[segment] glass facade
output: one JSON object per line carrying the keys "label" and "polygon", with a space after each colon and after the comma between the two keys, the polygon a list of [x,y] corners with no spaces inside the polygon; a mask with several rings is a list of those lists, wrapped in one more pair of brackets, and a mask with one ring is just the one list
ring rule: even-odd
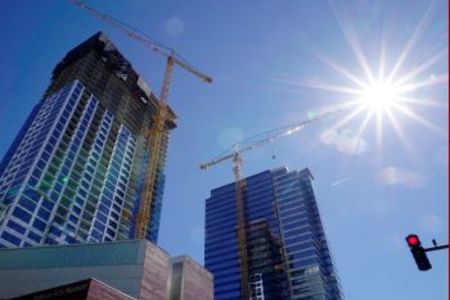
{"label": "glass facade", "polygon": [[133,207],[138,206],[129,188],[129,182],[135,157],[136,139],[127,127],[114,120],[114,115],[100,105],[99,100],[87,91],[81,82],[75,81],[39,104],[26,123],[27,131],[23,134],[20,142],[14,143],[2,162],[0,182],[0,203],[2,203],[0,214],[0,245],[7,247],[19,247],[43,244],[68,244],[86,241],[94,242],[109,241],[128,238],[132,228],[129,218],[122,217],[132,214]]}
{"label": "glass facade", "polygon": [[[289,172],[285,167],[260,173],[245,179],[245,186],[243,190],[246,228],[246,238],[249,276],[249,287],[251,299],[285,299],[338,300],[342,297],[322,227],[313,189],[313,177],[308,169]],[[210,198],[206,200],[205,267],[215,275],[215,299],[241,299],[240,265],[237,240],[235,190],[235,183],[212,190]]]}
{"label": "glass facade", "polygon": [[[70,244],[84,242],[102,242],[135,238],[137,222],[145,195],[151,195],[146,237],[150,241],[157,243],[165,178],[164,170],[170,130],[176,127],[176,117],[170,107],[158,157],[153,159],[151,132],[159,101],[147,85],[105,35],[99,32],[68,52],[53,71],[51,82],[43,98],[34,108],[0,163],[0,247],[23,247],[46,244]],[[156,161],[156,174],[148,175],[150,161]],[[148,177],[154,185],[144,185]]]}

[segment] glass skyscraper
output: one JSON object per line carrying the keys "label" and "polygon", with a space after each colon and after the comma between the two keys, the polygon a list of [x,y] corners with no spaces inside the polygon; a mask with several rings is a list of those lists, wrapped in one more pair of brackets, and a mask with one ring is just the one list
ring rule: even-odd
{"label": "glass skyscraper", "polygon": [[[246,178],[243,190],[247,256],[248,263],[250,299],[271,300],[296,299],[325,300],[339,300],[343,298],[339,285],[321,223],[313,188],[313,177],[308,168],[301,171],[289,171],[284,167],[273,170],[269,170]],[[205,267],[215,276],[215,300],[241,299],[241,269],[238,250],[235,182],[210,191],[212,195],[206,201]]]}
{"label": "glass skyscraper", "polygon": [[[146,187],[144,181],[152,153],[148,146],[150,136],[146,133],[152,127],[159,100],[151,91],[144,81],[105,35],[99,32],[69,52],[54,69],[51,83],[42,100],[37,103],[0,164],[0,247],[22,247],[46,244],[66,244],[134,239],[138,214]],[[155,181],[146,238],[153,242],[157,241],[164,183],[164,166],[168,140],[168,130],[175,128],[175,114],[171,111],[166,126]]]}

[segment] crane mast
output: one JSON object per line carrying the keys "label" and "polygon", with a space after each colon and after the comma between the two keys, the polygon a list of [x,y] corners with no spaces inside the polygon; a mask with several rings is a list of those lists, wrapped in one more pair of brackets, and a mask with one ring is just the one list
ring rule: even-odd
{"label": "crane mast", "polygon": [[157,109],[154,117],[146,132],[146,148],[150,153],[144,183],[144,187],[138,214],[136,218],[135,238],[140,239],[145,239],[147,235],[149,221],[153,207],[155,194],[154,192],[156,185],[158,169],[161,165],[161,149],[165,140],[165,129],[168,116],[169,108],[167,104],[171,83],[174,65],[178,66],[207,83],[212,83],[212,78],[198,70],[179,55],[173,49],[156,42],[136,29],[110,16],[99,11],[80,0],[71,0],[72,3],[80,8],[85,10],[124,33],[129,37],[143,44],[148,48],[166,58],[166,65]]}
{"label": "crane mast", "polygon": [[245,180],[242,177],[242,168],[243,162],[241,154],[268,144],[270,144],[297,133],[301,131],[306,127],[329,115],[337,113],[347,108],[343,107],[314,117],[308,120],[299,122],[276,130],[271,131],[263,136],[262,138],[247,145],[235,144],[230,152],[204,163],[199,166],[201,170],[206,170],[222,162],[231,160],[233,164],[233,171],[235,182],[236,200],[237,234],[241,274],[241,292],[243,300],[248,300],[250,296],[248,264],[247,243],[246,231],[245,208],[243,193],[246,186]]}
{"label": "crane mast", "polygon": [[240,261],[241,269],[241,285],[242,299],[249,299],[249,290],[248,286],[249,284],[248,263],[248,256],[246,247],[246,243],[245,212],[243,194],[246,184],[245,180],[242,180],[241,167],[242,169],[242,159],[239,154],[235,154],[233,158],[234,168],[233,166],[233,171],[235,179],[236,202],[237,222],[237,227],[238,245]]}

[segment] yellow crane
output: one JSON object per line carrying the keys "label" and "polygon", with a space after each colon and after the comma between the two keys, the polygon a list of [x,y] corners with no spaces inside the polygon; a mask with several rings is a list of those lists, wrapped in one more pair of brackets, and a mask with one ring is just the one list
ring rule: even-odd
{"label": "yellow crane", "polygon": [[242,169],[243,161],[241,155],[245,152],[279,141],[279,140],[297,133],[311,124],[332,114],[337,113],[347,108],[344,107],[318,115],[308,120],[299,122],[285,127],[264,133],[261,138],[255,141],[247,143],[236,144],[226,153],[207,162],[203,163],[199,166],[201,170],[206,170],[222,162],[231,160],[233,164],[233,172],[235,181],[236,199],[237,223],[237,234],[241,274],[241,287],[242,299],[246,300],[250,299],[248,265],[248,259],[246,245],[246,228],[245,213],[243,193],[246,184],[244,179],[242,179]]}
{"label": "yellow crane", "polygon": [[150,49],[166,58],[166,65],[159,100],[159,105],[153,121],[153,124],[147,132],[146,139],[147,143],[146,147],[151,153],[145,178],[145,183],[141,199],[142,199],[136,221],[135,239],[145,239],[148,227],[153,202],[157,171],[158,166],[161,160],[161,148],[163,143],[165,127],[169,108],[167,104],[174,64],[178,66],[199,78],[206,83],[212,83],[212,78],[198,70],[184,59],[174,50],[155,41],[138,30],[108,15],[103,13],[79,0],[71,0],[73,4],[87,11],[103,21],[118,29],[133,39],[141,43]]}

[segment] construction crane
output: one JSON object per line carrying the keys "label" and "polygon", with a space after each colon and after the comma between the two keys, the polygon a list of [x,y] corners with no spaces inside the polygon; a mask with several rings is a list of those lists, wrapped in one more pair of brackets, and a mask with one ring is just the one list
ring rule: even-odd
{"label": "construction crane", "polygon": [[343,107],[315,116],[308,120],[299,122],[282,128],[270,131],[264,134],[262,138],[253,142],[247,143],[236,144],[226,153],[200,165],[200,169],[206,170],[222,162],[231,160],[233,164],[233,172],[235,181],[236,199],[237,223],[237,235],[240,261],[241,277],[241,291],[243,300],[248,300],[250,296],[249,287],[248,261],[246,245],[246,228],[243,191],[246,185],[245,180],[242,179],[242,169],[243,161],[241,155],[245,152],[258,148],[262,146],[276,142],[286,137],[290,136],[299,132],[308,126],[328,116],[345,110],[348,107]]}
{"label": "construction crane", "polygon": [[150,218],[153,200],[153,193],[155,186],[158,167],[161,155],[161,148],[164,141],[164,131],[167,119],[169,108],[167,104],[173,71],[174,65],[178,66],[199,78],[206,83],[212,83],[212,78],[198,70],[184,59],[171,48],[163,45],[142,33],[138,30],[108,15],[103,13],[79,0],[71,0],[71,2],[80,8],[85,10],[92,14],[101,20],[120,30],[131,38],[141,43],[150,49],[166,58],[166,65],[159,100],[159,104],[153,122],[146,134],[146,140],[147,142],[146,149],[152,150],[144,182],[144,187],[138,214],[136,219],[135,238],[140,239],[145,239]]}

